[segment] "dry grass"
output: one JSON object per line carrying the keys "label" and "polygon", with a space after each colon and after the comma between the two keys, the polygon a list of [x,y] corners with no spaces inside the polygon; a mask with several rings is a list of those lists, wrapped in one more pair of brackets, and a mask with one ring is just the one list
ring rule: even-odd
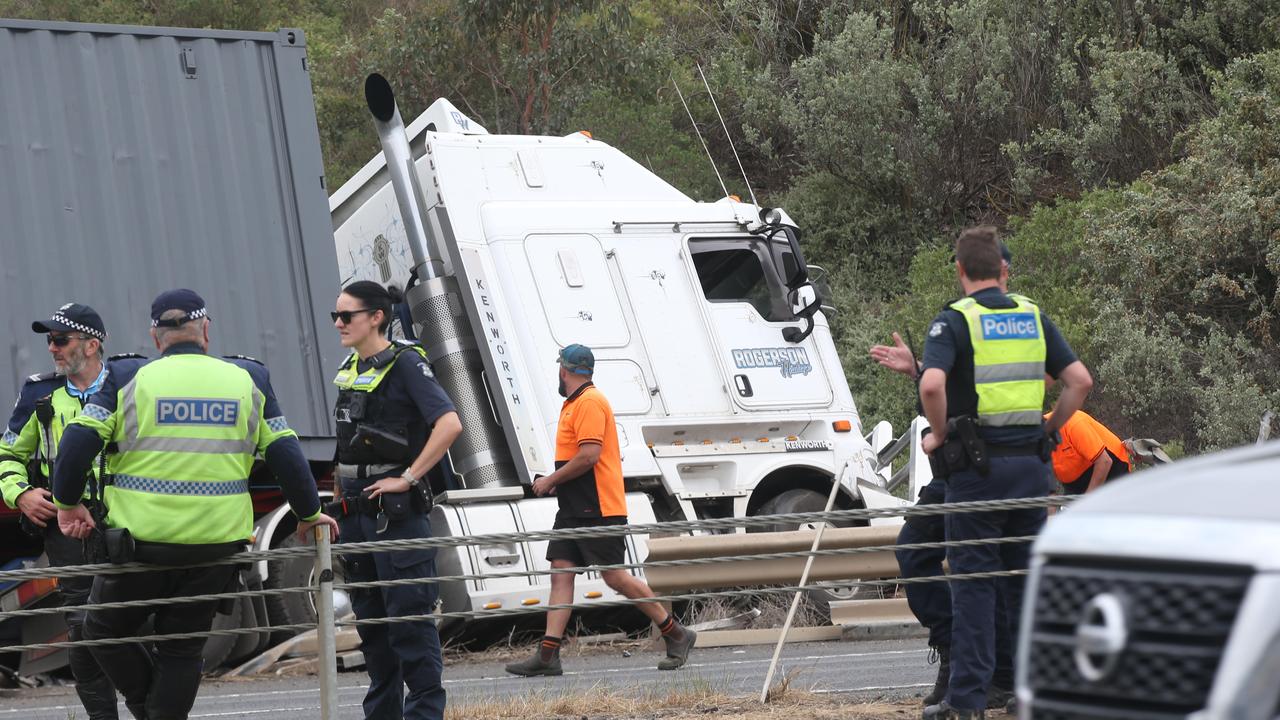
{"label": "dry grass", "polygon": [[794,720],[801,718],[816,720],[896,720],[918,716],[920,709],[918,702],[893,703],[863,702],[832,695],[822,695],[779,687],[768,704],[762,704],[755,698],[730,697],[714,691],[710,684],[696,684],[684,689],[635,694],[624,694],[603,690],[591,690],[569,696],[553,697],[537,693],[531,695],[448,707],[445,720],[528,720],[536,718],[575,720],[692,720],[696,718],[721,717],[737,720]]}
{"label": "dry grass", "polygon": [[[757,595],[747,595],[730,598],[712,598],[691,603],[687,612],[688,624],[695,624],[733,617],[752,608],[758,608],[762,614],[748,625],[755,628],[779,628],[783,625],[792,600],[793,594],[764,593]],[[830,625],[830,620],[828,612],[807,595],[802,595],[793,623],[793,627],[813,627]]]}

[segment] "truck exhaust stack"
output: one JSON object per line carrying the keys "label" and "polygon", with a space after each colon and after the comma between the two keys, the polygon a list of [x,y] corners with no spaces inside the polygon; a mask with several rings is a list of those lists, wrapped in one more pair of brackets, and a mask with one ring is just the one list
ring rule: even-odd
{"label": "truck exhaust stack", "polygon": [[415,166],[407,136],[391,87],[384,77],[374,72],[365,81],[366,100],[380,138],[388,170],[420,282],[405,292],[414,324],[420,327],[419,338],[427,352],[435,376],[453,401],[464,429],[449,454],[455,472],[462,476],[466,490],[521,486],[504,436],[495,417],[493,402],[483,376],[484,364],[462,302],[456,277],[445,275],[439,241],[430,234],[424,221]]}
{"label": "truck exhaust stack", "polygon": [[394,93],[386,79],[378,73],[368,75],[365,84],[365,97],[383,148],[386,164],[398,203],[416,269],[420,278],[427,279],[443,276],[443,264],[438,245],[429,238],[418,200],[421,196],[417,184],[417,177],[404,125],[395,100]]}

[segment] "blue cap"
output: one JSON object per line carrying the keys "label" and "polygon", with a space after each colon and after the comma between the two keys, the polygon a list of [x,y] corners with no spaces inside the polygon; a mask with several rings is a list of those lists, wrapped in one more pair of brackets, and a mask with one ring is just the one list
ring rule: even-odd
{"label": "blue cap", "polygon": [[104,342],[107,336],[102,319],[94,309],[86,305],[75,303],[66,303],[56,310],[47,321],[34,321],[31,326],[34,333],[46,333],[55,331],[68,332],[79,332]]}
{"label": "blue cap", "polygon": [[593,374],[595,359],[591,350],[586,346],[579,344],[571,344],[560,351],[558,360],[561,366],[575,374],[588,375]]}
{"label": "blue cap", "polygon": [[[174,289],[162,293],[156,297],[151,306],[151,327],[176,327],[190,321],[209,316],[204,300],[193,290],[185,289]],[[185,312],[184,316],[165,320],[161,320],[162,314],[172,310],[179,310]]]}

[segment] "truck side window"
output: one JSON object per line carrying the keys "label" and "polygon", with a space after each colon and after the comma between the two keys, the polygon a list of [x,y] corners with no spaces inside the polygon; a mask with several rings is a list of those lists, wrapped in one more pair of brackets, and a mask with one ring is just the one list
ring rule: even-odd
{"label": "truck side window", "polygon": [[770,266],[766,265],[761,256],[766,250],[763,243],[755,239],[729,240],[690,240],[690,247],[693,260],[704,295],[709,302],[745,302],[751,304],[763,318],[772,321],[784,321],[790,319],[788,309],[781,300],[781,287]]}

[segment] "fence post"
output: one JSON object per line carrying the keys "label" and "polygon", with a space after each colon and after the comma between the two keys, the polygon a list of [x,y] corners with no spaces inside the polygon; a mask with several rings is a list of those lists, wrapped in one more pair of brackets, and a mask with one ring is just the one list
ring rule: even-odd
{"label": "fence post", "polygon": [[[804,590],[796,590],[777,641],[760,695],[760,703],[768,703],[768,693],[786,640]],[[827,525],[826,521],[819,523],[799,581],[801,587],[806,586],[815,558],[814,553],[819,549],[824,531]],[[833,476],[832,486],[823,512],[831,512],[850,461],[846,461],[840,472]]]}
{"label": "fence post", "polygon": [[333,598],[333,569],[328,526],[320,525],[314,528],[316,545],[315,576],[317,580],[315,604],[317,613],[318,661],[321,695],[321,720],[338,720],[338,700],[335,625]]}

